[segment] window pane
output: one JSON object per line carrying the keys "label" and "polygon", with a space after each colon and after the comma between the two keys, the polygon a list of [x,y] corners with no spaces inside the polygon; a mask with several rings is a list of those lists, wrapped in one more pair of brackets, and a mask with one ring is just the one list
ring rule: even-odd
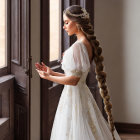
{"label": "window pane", "polygon": [[60,47],[59,48],[60,40],[60,0],[50,0],[50,61],[51,61],[59,59],[59,55],[60,49],[59,51]]}
{"label": "window pane", "polygon": [[6,10],[6,0],[0,0],[0,68],[7,66],[7,54],[6,39],[6,24],[7,26],[6,21],[6,13],[7,15]]}

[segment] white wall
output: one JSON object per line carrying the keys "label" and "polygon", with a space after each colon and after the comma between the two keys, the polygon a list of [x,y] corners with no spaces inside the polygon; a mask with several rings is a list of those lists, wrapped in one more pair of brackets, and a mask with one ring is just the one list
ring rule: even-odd
{"label": "white wall", "polygon": [[134,123],[140,124],[140,113],[139,109],[140,105],[140,93],[139,95],[140,87],[140,61],[139,63],[140,57],[139,53],[140,51],[140,21],[140,0],[105,0],[107,1],[101,0],[95,0],[95,34],[100,42],[101,46],[103,49],[103,54],[105,58],[104,65],[105,63],[105,70],[107,73],[107,81],[113,105],[113,113],[115,122],[119,122]]}
{"label": "white wall", "polygon": [[40,140],[40,79],[36,71],[34,66],[35,62],[40,61],[40,0],[31,0],[31,47],[32,65],[32,70],[33,77],[31,79],[31,140]]}

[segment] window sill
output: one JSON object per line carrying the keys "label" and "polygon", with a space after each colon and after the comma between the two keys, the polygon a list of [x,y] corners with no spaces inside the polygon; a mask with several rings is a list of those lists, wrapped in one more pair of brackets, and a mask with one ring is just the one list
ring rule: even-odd
{"label": "window sill", "polygon": [[0,79],[0,85],[8,81],[13,79],[14,77],[14,75],[8,75],[4,76],[1,76]]}
{"label": "window sill", "polygon": [[0,127],[2,127],[2,125],[3,125],[10,119],[8,118],[0,118]]}

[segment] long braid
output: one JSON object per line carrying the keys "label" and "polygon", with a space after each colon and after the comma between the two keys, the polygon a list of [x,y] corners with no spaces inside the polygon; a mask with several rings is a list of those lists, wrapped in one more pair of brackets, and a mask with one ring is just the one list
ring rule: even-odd
{"label": "long braid", "polygon": [[103,48],[99,47],[99,42],[97,41],[95,36],[94,35],[93,27],[92,26],[88,20],[88,23],[86,24],[85,25],[83,21],[79,26],[81,25],[81,29],[84,33],[89,41],[90,41],[92,46],[93,46],[94,56],[93,58],[95,62],[96,66],[95,70],[96,74],[96,78],[98,81],[98,85],[100,89],[99,91],[101,96],[103,99],[104,104],[105,106],[104,108],[108,117],[108,122],[110,126],[110,129],[112,134],[113,140],[115,140],[114,133],[114,125],[112,113],[112,105],[110,101],[110,97],[108,93],[108,89],[106,83],[106,74],[103,69],[104,69],[104,67],[103,63],[104,57],[100,54],[102,54],[102,49]]}
{"label": "long braid", "polygon": [[[86,10],[82,10],[81,6],[77,5],[75,5],[68,7],[65,11],[64,9],[64,14],[69,17],[72,21],[76,22],[77,24],[78,29],[82,30],[86,37],[89,41],[91,44],[93,48],[93,58],[95,62],[96,65],[95,70],[96,74],[96,78],[98,82],[99,89],[100,94],[103,99],[104,104],[104,108],[108,117],[108,122],[110,126],[110,130],[112,134],[113,140],[115,140],[114,133],[114,129],[115,129],[113,120],[112,111],[112,105],[110,101],[110,97],[108,93],[108,89],[106,83],[106,74],[103,69],[104,69],[104,67],[103,63],[104,57],[100,54],[102,54],[102,49],[99,45],[99,43],[96,39],[96,35],[95,37],[94,34],[93,26],[91,25],[89,17],[86,15],[89,15],[84,11]],[[87,14],[83,15],[86,17],[84,18],[82,18],[83,12],[84,12]]]}

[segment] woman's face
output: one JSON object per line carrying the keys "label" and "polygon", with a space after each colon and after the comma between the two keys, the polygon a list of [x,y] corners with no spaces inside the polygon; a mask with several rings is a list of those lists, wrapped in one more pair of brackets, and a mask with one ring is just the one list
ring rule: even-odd
{"label": "woman's face", "polygon": [[76,22],[72,21],[64,14],[63,16],[64,24],[63,29],[65,29],[65,30],[68,34],[70,36],[74,34],[76,34],[76,33],[78,30],[76,24]]}

